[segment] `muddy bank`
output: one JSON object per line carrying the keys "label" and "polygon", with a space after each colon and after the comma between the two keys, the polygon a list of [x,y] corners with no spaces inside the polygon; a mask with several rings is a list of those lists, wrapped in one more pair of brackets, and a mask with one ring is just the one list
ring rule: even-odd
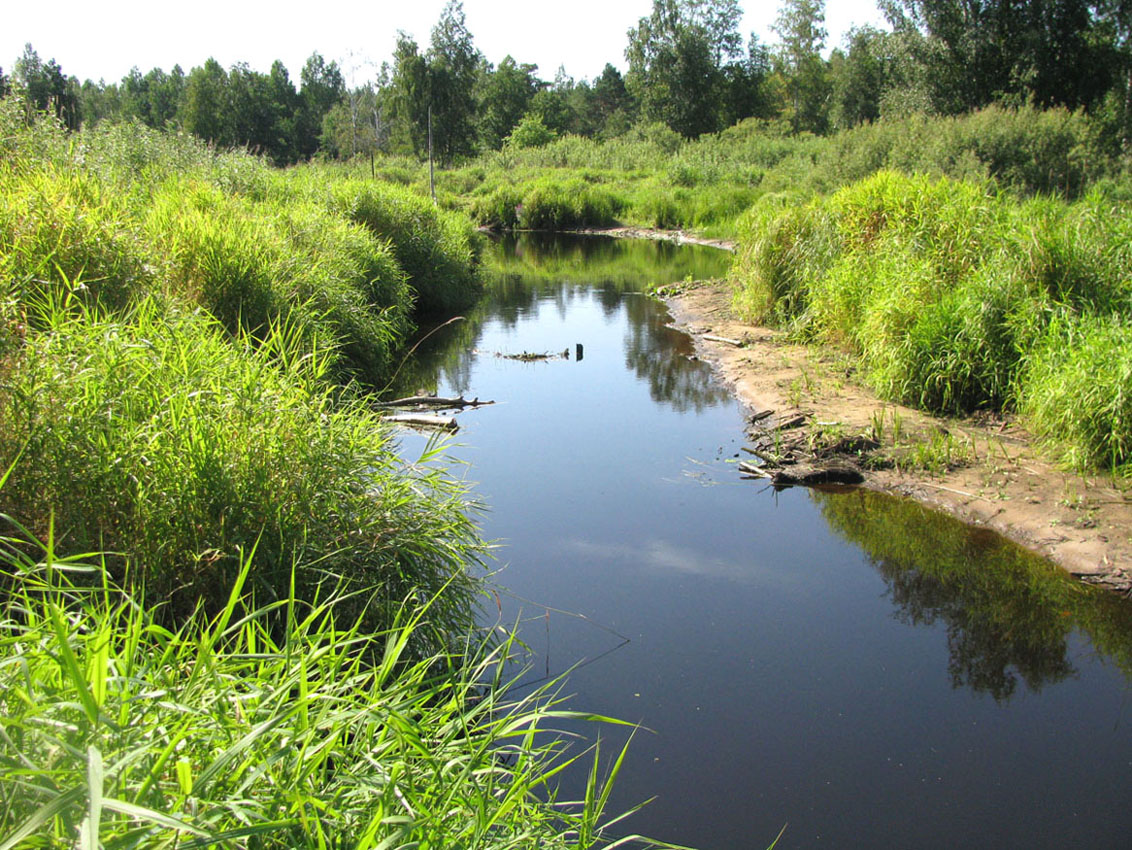
{"label": "muddy bank", "polygon": [[[815,351],[789,343],[780,332],[743,323],[732,312],[730,289],[722,281],[682,286],[665,296],[677,326],[693,335],[698,355],[712,364],[753,416],[763,415],[752,427],[752,438],[774,433],[774,425],[802,416],[801,431],[810,447],[864,434],[879,445],[877,451],[856,451],[847,460],[863,470],[864,486],[910,497],[976,525],[989,528],[1045,556],[1081,579],[1125,592],[1132,591],[1132,486],[1122,490],[1107,476],[1086,477],[1062,471],[1043,454],[1023,428],[1011,418],[943,419],[879,399],[854,380],[853,366],[835,353]],[[647,235],[633,232],[614,235]]]}

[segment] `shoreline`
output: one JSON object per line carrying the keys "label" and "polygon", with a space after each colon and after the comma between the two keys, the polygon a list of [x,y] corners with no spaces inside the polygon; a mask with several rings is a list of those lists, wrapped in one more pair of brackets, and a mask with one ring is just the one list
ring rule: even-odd
{"label": "shoreline", "polygon": [[[724,281],[704,281],[659,293],[672,313],[672,325],[693,337],[696,351],[751,414],[774,410],[767,423],[784,422],[801,414],[807,418],[810,439],[821,438],[817,424],[848,436],[888,431],[901,456],[938,453],[943,445],[951,462],[918,469],[914,463],[887,468],[866,468],[864,487],[912,499],[978,527],[987,528],[1043,556],[1081,580],[1124,593],[1132,593],[1132,490],[1121,492],[1107,475],[1084,476],[1059,469],[1042,452],[1017,421],[1010,417],[947,419],[877,398],[868,388],[854,382],[852,365],[836,353],[791,344],[780,331],[741,322],[731,308],[731,290]],[[617,236],[641,236],[631,228],[620,228]],[[653,234],[651,238],[673,238],[673,234]]]}

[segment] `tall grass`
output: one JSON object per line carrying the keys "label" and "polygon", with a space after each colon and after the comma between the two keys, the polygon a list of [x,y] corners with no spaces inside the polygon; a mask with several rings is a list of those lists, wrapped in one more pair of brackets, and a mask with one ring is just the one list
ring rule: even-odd
{"label": "tall grass", "polygon": [[[606,226],[611,217],[621,224],[695,230],[711,236],[734,237],[739,216],[762,196],[786,192],[806,199],[831,193],[883,170],[976,182],[988,182],[1021,198],[1049,194],[1071,199],[1083,196],[1093,184],[1104,183],[1119,194],[1125,181],[1125,165],[1113,155],[1097,124],[1087,116],[1062,109],[1008,108],[993,106],[967,115],[950,118],[916,115],[865,125],[825,137],[791,133],[784,123],[748,119],[720,133],[687,141],[659,125],[638,127],[620,137],[603,141],[567,136],[536,148],[512,148],[486,154],[468,165],[438,174],[437,185],[442,204],[467,211],[480,224],[502,228],[565,229]],[[387,169],[422,192],[429,186],[427,170],[400,159],[390,159]],[[355,165],[355,173],[369,173],[369,161]]]}
{"label": "tall grass", "polygon": [[362,180],[340,180],[330,186],[328,203],[331,210],[364,227],[379,238],[388,240],[393,254],[407,275],[415,296],[415,308],[425,313],[445,313],[468,306],[474,299],[481,285],[476,273],[478,250],[473,230],[467,218],[438,208],[423,196],[409,189]]}
{"label": "tall grass", "polygon": [[35,320],[44,330],[29,337],[9,363],[0,405],[0,457],[18,460],[3,495],[5,504],[41,536],[53,518],[67,529],[62,551],[108,551],[107,561],[120,580],[132,563],[131,580],[144,582],[178,614],[192,609],[200,598],[216,605],[235,575],[239,554],[259,541],[253,581],[259,593],[284,592],[295,562],[319,564],[300,574],[301,592],[311,595],[328,574],[383,590],[384,605],[394,605],[415,590],[431,597],[449,585],[444,604],[436,605],[456,634],[468,627],[473,615],[469,598],[480,547],[463,487],[432,465],[399,462],[379,417],[359,399],[342,398],[326,377],[332,360],[283,320],[253,339],[244,333],[233,340],[209,315],[149,298],[122,315],[104,316],[89,308],[47,305]]}
{"label": "tall grass", "polygon": [[[429,606],[410,605],[385,629],[373,631],[356,611],[367,597],[363,588],[304,601],[292,590],[262,603],[247,588],[259,552],[249,548],[220,609],[211,617],[201,609],[173,628],[158,615],[164,600],[151,590],[121,591],[101,566],[55,557],[52,538],[37,546],[14,523],[0,550],[0,563],[9,591],[0,607],[0,766],[0,847],[192,847],[307,848],[454,847],[587,847],[607,843],[604,809],[611,785],[599,779],[598,751],[583,798],[571,805],[557,799],[556,775],[579,755],[566,754],[553,726],[566,719],[605,720],[560,709],[551,683],[517,696],[504,674],[511,642],[470,644],[462,651],[413,659],[408,650],[431,627]],[[624,750],[609,767],[608,781],[616,778]]]}
{"label": "tall grass", "polygon": [[1124,468],[1132,459],[1132,426],[1123,407],[1132,353],[1126,331],[1132,314],[1132,268],[1127,211],[1095,195],[1071,205],[1046,198],[1019,200],[989,184],[881,172],[830,195],[801,204],[771,196],[756,204],[743,220],[739,251],[731,273],[737,307],[747,318],[786,325],[802,338],[839,346],[860,357],[863,375],[883,396],[944,413],[1020,409],[1039,435],[1057,444],[1065,460],[1078,465]]}

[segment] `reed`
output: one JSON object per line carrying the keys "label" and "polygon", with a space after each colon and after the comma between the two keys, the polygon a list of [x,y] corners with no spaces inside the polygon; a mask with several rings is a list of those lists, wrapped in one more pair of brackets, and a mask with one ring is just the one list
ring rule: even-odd
{"label": "reed", "polygon": [[566,752],[556,724],[568,721],[615,722],[561,709],[554,681],[519,695],[506,676],[514,640],[469,642],[461,650],[413,659],[409,648],[434,626],[430,604],[407,603],[388,627],[374,632],[356,612],[371,595],[364,587],[304,601],[292,588],[264,603],[250,589],[258,552],[254,544],[246,551],[222,607],[210,616],[201,608],[172,628],[159,616],[163,601],[149,590],[121,591],[97,559],[58,558],[50,534],[40,545],[12,522],[0,548],[0,567],[10,588],[0,607],[0,693],[5,694],[0,751],[0,848],[116,847],[375,848],[397,846],[489,848],[520,847],[582,848],[610,843],[604,810],[625,751],[603,768],[595,745],[589,782],[576,804],[559,799],[555,785],[562,770],[585,754]]}
{"label": "reed", "polygon": [[[333,360],[283,319],[255,338],[243,333],[232,339],[211,316],[150,297],[120,316],[103,316],[91,308],[43,306],[35,322],[45,329],[29,337],[9,363],[5,392],[0,395],[0,458],[18,458],[3,495],[5,506],[43,536],[53,516],[68,530],[61,552],[102,551],[117,578],[142,581],[180,615],[204,598],[215,609],[238,569],[238,554],[260,541],[252,581],[261,595],[285,590],[295,562],[319,565],[299,574],[302,594],[312,596],[329,575],[385,590],[384,604],[391,607],[414,591],[432,597],[444,586],[451,590],[435,608],[456,635],[470,626],[474,567],[482,551],[464,488],[434,464],[402,462],[394,453],[386,427],[363,400],[343,396],[327,378]],[[370,611],[388,619],[390,611],[373,602]]]}
{"label": "reed", "polygon": [[983,409],[1016,410],[1075,467],[1125,469],[1132,459],[1124,400],[1126,396],[1127,331],[1132,314],[1132,257],[1127,210],[1097,194],[1071,204],[1049,198],[1019,199],[990,184],[881,172],[830,195],[799,204],[777,197],[764,197],[744,218],[738,254],[731,271],[736,307],[752,321],[769,321],[791,328],[798,338],[841,347],[859,358],[863,376],[884,397],[952,415]]}

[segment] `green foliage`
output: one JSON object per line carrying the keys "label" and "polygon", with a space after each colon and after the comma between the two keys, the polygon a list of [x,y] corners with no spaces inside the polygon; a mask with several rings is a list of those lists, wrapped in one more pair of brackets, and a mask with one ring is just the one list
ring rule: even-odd
{"label": "green foliage", "polygon": [[74,284],[82,280],[81,296],[86,302],[122,307],[135,293],[149,285],[153,275],[136,223],[131,221],[121,198],[105,191],[98,180],[87,174],[61,171],[51,166],[22,175],[15,168],[0,166],[0,298],[12,305],[51,300],[71,294]]}
{"label": "green foliage", "polygon": [[332,210],[365,227],[377,237],[390,240],[391,250],[406,274],[416,297],[416,308],[423,312],[450,312],[468,305],[481,286],[476,273],[478,254],[474,233],[467,218],[437,208],[426,198],[408,189],[360,180],[341,180],[330,186],[328,202]]}
{"label": "green foliage", "polygon": [[1030,358],[1022,380],[1021,407],[1035,433],[1063,451],[1068,462],[1083,468],[1107,468],[1125,475],[1132,474],[1132,328],[1126,311],[1122,317],[1094,316],[1052,324],[1046,337]]}
{"label": "green foliage", "polygon": [[[319,561],[320,568],[296,576],[306,595],[319,583],[322,570],[383,589],[372,610],[379,617],[416,587],[430,596],[452,582],[463,588],[478,545],[460,490],[437,470],[403,464],[392,452],[379,417],[359,402],[340,399],[327,379],[331,358],[307,343],[293,325],[277,320],[254,341],[243,335],[234,340],[207,316],[147,299],[119,317],[105,318],[92,311],[43,310],[36,318],[44,330],[29,338],[8,364],[8,386],[0,407],[0,457],[21,458],[7,482],[3,500],[42,537],[52,520],[68,528],[67,552],[105,548],[118,574],[129,564],[131,580],[144,582],[182,614],[200,598],[212,602],[230,586],[240,553],[258,549],[251,581],[268,593],[287,587],[294,563]],[[468,622],[467,600],[452,592],[453,605],[438,615],[456,625]]]}
{"label": "green foliage", "polygon": [[6,847],[197,846],[292,848],[420,846],[479,848],[529,847],[584,848],[606,840],[604,808],[625,753],[615,754],[606,783],[598,780],[599,746],[582,801],[558,800],[555,775],[586,754],[569,754],[554,725],[571,721],[616,722],[559,708],[551,682],[519,695],[505,676],[511,640],[413,659],[412,646],[433,643],[431,609],[405,606],[385,629],[376,630],[354,613],[365,597],[336,590],[313,602],[282,588],[273,602],[247,588],[257,555],[249,550],[221,609],[214,617],[199,609],[174,629],[162,622],[164,600],[154,591],[118,591],[104,569],[58,558],[50,541],[30,549],[16,534],[6,538],[0,561],[9,589],[0,612],[0,691],[4,696],[0,760],[6,770],[6,793],[0,797],[0,839]]}
{"label": "green foliage", "polygon": [[1128,215],[1097,196],[1069,205],[1047,199],[1017,201],[982,184],[881,172],[830,196],[794,206],[782,198],[763,197],[746,216],[732,273],[738,309],[751,319],[787,325],[804,338],[837,345],[858,356],[867,381],[886,397],[941,412],[962,413],[982,408],[1022,410],[1037,431],[1062,447],[1067,463],[1120,467],[1131,461],[1127,430],[1127,338],[1132,302]]}
{"label": "green foliage", "polygon": [[506,138],[506,146],[519,149],[537,147],[548,144],[556,138],[556,134],[546,126],[541,116],[532,114],[528,114],[523,117]]}

